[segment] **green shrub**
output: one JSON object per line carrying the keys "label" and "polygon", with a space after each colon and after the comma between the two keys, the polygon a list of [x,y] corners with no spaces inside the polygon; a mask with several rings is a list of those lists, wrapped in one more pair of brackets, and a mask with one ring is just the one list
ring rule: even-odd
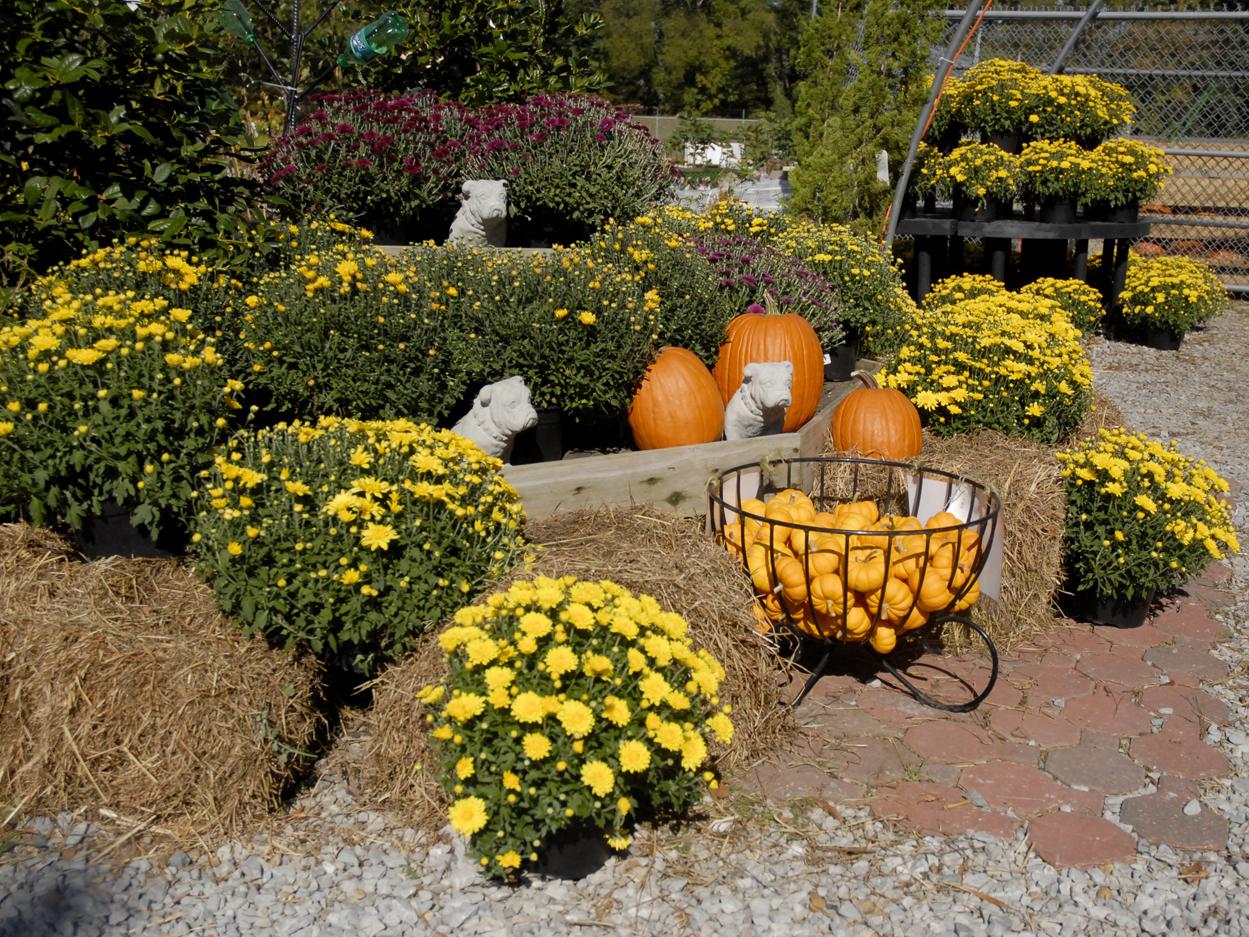
{"label": "green shrub", "polygon": [[231,150],[244,141],[236,107],[220,86],[221,57],[206,26],[213,6],[201,0],[158,0],[132,7],[122,0],[97,0],[84,4],[60,0],[14,0],[6,6],[5,28],[0,33],[0,226],[0,289],[25,282],[38,272],[129,231],[158,235],[170,245],[218,253],[249,240],[246,213],[251,184],[231,174]]}
{"label": "green shrub", "polygon": [[314,424],[298,423],[238,435],[218,454],[200,489],[194,566],[212,586],[222,609],[240,618],[248,632],[262,632],[274,645],[305,648],[325,659],[347,662],[365,674],[402,654],[427,629],[470,599],[484,584],[509,569],[521,554],[522,505],[499,471],[501,464],[458,435],[405,421],[363,423],[326,417]]}
{"label": "green shrub", "polygon": [[[213,340],[200,332],[193,314],[207,271],[180,253],[156,253],[140,245],[122,245],[95,252],[35,283],[29,299],[29,318],[0,326],[0,400],[5,408],[0,425],[0,513],[26,513],[36,524],[55,516],[76,528],[111,500],[129,509],[133,521],[146,527],[153,537],[189,521],[195,477],[211,461],[211,449],[227,436],[227,417],[243,384],[229,380]],[[116,272],[118,285],[108,285]]]}

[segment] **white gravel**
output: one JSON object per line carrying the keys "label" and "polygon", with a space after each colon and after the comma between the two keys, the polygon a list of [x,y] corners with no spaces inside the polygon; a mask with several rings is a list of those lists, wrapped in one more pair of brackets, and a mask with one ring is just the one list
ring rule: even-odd
{"label": "white gravel", "polygon": [[[1211,690],[1235,713],[1232,725],[1209,736],[1230,758],[1234,777],[1210,784],[1203,799],[1231,821],[1228,851],[1192,854],[1144,845],[1133,864],[1058,872],[1030,853],[1024,839],[918,837],[894,832],[859,808],[842,808],[838,818],[817,807],[771,820],[721,822],[639,836],[630,854],[579,883],[543,879],[515,889],[485,883],[448,833],[430,840],[356,807],[342,782],[326,777],[295,805],[302,819],[204,856],[174,855],[165,866],[92,858],[113,842],[72,815],[32,821],[25,843],[0,859],[0,936],[191,934],[230,937],[278,935],[535,934],[776,934],[1023,935],[1249,934],[1249,735],[1248,637],[1249,602],[1242,601],[1224,614],[1236,634],[1219,652],[1233,667],[1233,677]],[[1249,446],[1241,389],[1249,382],[1249,306],[1239,304],[1173,353],[1097,341],[1092,350],[1098,384],[1138,428],[1179,440],[1186,451],[1204,458],[1244,488],[1236,515],[1240,537],[1249,544]],[[1249,564],[1242,555],[1233,566],[1240,593],[1249,582]]]}

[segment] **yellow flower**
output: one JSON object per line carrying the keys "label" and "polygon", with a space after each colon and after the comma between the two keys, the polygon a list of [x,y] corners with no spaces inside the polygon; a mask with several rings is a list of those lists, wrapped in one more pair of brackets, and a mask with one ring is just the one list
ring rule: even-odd
{"label": "yellow flower", "polygon": [[422,702],[428,705],[433,705],[440,701],[444,698],[446,690],[444,685],[440,684],[433,684],[423,687],[417,694],[417,698]]}
{"label": "yellow flower", "polygon": [[502,786],[506,789],[513,791],[517,791],[521,790],[521,784],[519,776],[510,770],[502,773]]}
{"label": "yellow flower", "polygon": [[456,800],[452,805],[449,811],[449,820],[454,830],[464,836],[472,836],[484,828],[489,818],[484,801],[478,797],[473,796]]}
{"label": "yellow flower", "polygon": [[0,437],[4,437],[9,435],[15,430],[15,423],[8,421],[0,421]]}
{"label": "yellow flower", "polygon": [[361,539],[361,544],[371,550],[386,549],[392,541],[398,539],[398,532],[389,525],[370,523],[365,526]]}
{"label": "yellow flower", "polygon": [[549,634],[552,629],[552,623],[549,617],[539,612],[529,612],[522,616],[519,623],[522,631],[528,636],[535,639],[541,638]]}
{"label": "yellow flower", "polygon": [[459,722],[463,723],[482,713],[485,708],[486,700],[478,694],[467,693],[453,698],[446,704],[445,710],[447,715]]}
{"label": "yellow flower", "polygon": [[681,749],[682,761],[682,767],[688,771],[693,771],[703,763],[707,756],[707,750],[705,742],[699,733],[691,730],[684,733]]}
{"label": "yellow flower", "polygon": [[595,313],[584,311],[579,314],[578,318],[580,323],[586,326],[594,325],[597,320]]}
{"label": "yellow flower", "polygon": [[560,707],[557,713],[557,717],[569,736],[575,739],[584,738],[594,727],[595,719],[592,711],[585,704],[575,700],[567,700]]}
{"label": "yellow flower", "polygon": [[523,691],[513,701],[511,707],[512,716],[520,723],[535,723],[540,722],[546,717],[546,708],[543,697],[531,691]]}
{"label": "yellow flower", "polygon": [[470,756],[460,757],[455,766],[455,771],[456,775],[461,781],[472,777],[475,772],[474,761],[473,757]]}
{"label": "yellow flower", "polygon": [[625,726],[630,720],[630,710],[628,704],[622,699],[613,695],[609,695],[603,700],[602,713],[605,719],[617,726]]}
{"label": "yellow flower", "polygon": [[721,712],[713,715],[706,720],[706,726],[713,734],[718,741],[726,744],[731,743],[733,732],[733,725],[728,716]]}
{"label": "yellow flower", "polygon": [[638,773],[644,771],[649,767],[651,760],[651,755],[644,743],[636,740],[628,740],[621,743],[619,747],[619,758],[622,772],[631,773]]}
{"label": "yellow flower", "polygon": [[660,747],[673,752],[681,751],[684,739],[680,724],[659,720],[655,727],[649,734]]}
{"label": "yellow flower", "polygon": [[558,680],[563,674],[576,669],[578,662],[578,656],[572,649],[564,645],[560,645],[547,652],[544,659],[548,672],[552,680]]}
{"label": "yellow flower", "polygon": [[242,545],[236,541],[230,541],[227,545],[227,552],[232,556],[237,556],[241,554],[243,550]]}
{"label": "yellow flower", "polygon": [[500,651],[496,642],[486,636],[466,642],[465,650],[468,661],[470,667],[488,664],[499,656]]}
{"label": "yellow flower", "polygon": [[660,673],[652,671],[641,680],[639,685],[642,695],[644,704],[657,705],[663,701],[668,694],[672,692],[672,688]]}
{"label": "yellow flower", "polygon": [[502,854],[496,856],[496,861],[501,867],[511,869],[518,868],[521,862],[521,856],[514,850],[510,850]]}
{"label": "yellow flower", "polygon": [[522,740],[522,746],[526,757],[534,761],[540,761],[549,755],[552,746],[548,738],[540,733],[526,733]]}
{"label": "yellow flower", "polygon": [[554,316],[557,320],[562,319],[569,315],[569,309],[561,307],[554,310]]}
{"label": "yellow flower", "polygon": [[597,760],[593,760],[585,763],[582,768],[580,775],[582,782],[598,797],[606,797],[612,790],[615,783],[615,777],[610,767],[604,762]]}
{"label": "yellow flower", "polygon": [[515,677],[515,672],[507,666],[494,666],[487,669],[484,674],[487,687],[492,690],[508,688],[514,681]]}
{"label": "yellow flower", "polygon": [[66,351],[66,358],[70,361],[76,364],[88,366],[93,364],[103,357],[103,352],[95,349],[70,349]]}

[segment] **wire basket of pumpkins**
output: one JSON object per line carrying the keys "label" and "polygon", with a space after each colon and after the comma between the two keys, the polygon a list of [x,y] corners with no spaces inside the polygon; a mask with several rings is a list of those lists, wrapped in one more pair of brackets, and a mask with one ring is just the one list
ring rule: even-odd
{"label": "wire basket of pumpkins", "polygon": [[[984,484],[956,474],[907,462],[850,456],[828,456],[789,459],[734,467],[719,473],[709,490],[709,520],[716,537],[739,561],[755,588],[758,629],[824,645],[825,655],[794,705],[806,695],[838,650],[858,645],[868,650],[921,701],[961,712],[980,704],[997,678],[997,656],[990,637],[965,615],[980,597],[982,571],[999,528],[1000,498]],[[987,643],[993,663],[990,685],[971,702],[951,705],[928,699],[886,660],[905,636],[952,617],[958,618]]]}

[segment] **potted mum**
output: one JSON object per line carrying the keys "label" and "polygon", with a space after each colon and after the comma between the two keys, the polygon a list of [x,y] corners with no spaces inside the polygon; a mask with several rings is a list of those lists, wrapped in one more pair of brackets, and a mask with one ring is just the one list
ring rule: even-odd
{"label": "potted mum", "polygon": [[554,853],[577,858],[548,872],[570,878],[587,874],[607,858],[607,848],[625,849],[639,815],[676,814],[692,806],[716,780],[708,760],[713,743],[730,743],[734,727],[717,695],[725,671],[706,650],[693,648],[682,616],[664,611],[650,595],[635,596],[615,583],[536,577],[461,609],[440,639],[450,672],[444,683],[424,688],[419,697],[429,709],[433,736],[440,744],[438,776],[452,799],[448,816],[454,830],[469,839],[469,849],[488,876],[515,880],[523,868],[537,868]]}
{"label": "potted mum", "polygon": [[1081,198],[1086,217],[1119,222],[1135,222],[1137,218],[1140,204],[1154,198],[1161,190],[1166,176],[1172,172],[1162,149],[1137,140],[1115,138],[1100,145],[1093,151],[1086,189]]}
{"label": "potted mum", "polygon": [[0,514],[27,515],[35,524],[56,518],[80,532],[80,546],[88,554],[167,555],[182,550],[197,475],[211,460],[211,449],[228,436],[228,419],[243,384],[230,378],[213,341],[195,325],[191,296],[206,271],[182,253],[161,254],[134,242],[97,251],[35,283],[27,307],[31,318],[7,321],[0,329],[0,489]]}
{"label": "potted mum", "polygon": [[1077,144],[1068,140],[1043,140],[1026,144],[1019,158],[1019,187],[1021,195],[1038,206],[1040,221],[1058,224],[1069,224],[1075,221],[1076,201],[1089,190],[1089,181],[1093,166],[1091,155]]}
{"label": "potted mum", "polygon": [[960,220],[985,222],[1009,216],[1016,191],[1019,159],[994,144],[967,143],[957,147],[942,160],[941,179],[953,199],[955,214]]}
{"label": "potted mum", "polygon": [[1239,549],[1228,504],[1220,495],[1228,490],[1228,484],[1204,463],[1182,454],[1173,442],[1166,445],[1143,434],[1117,428],[1101,430],[1098,437],[1057,454],[1066,491],[1067,515],[1063,541],[1063,559],[1067,582],[1064,603],[1073,616],[1097,623],[1129,626],[1143,623],[1152,596],[1173,591],[1213,561]]}
{"label": "potted mum", "polygon": [[219,452],[202,482],[195,542],[195,569],[212,585],[220,608],[239,618],[247,632],[262,632],[273,645],[311,651],[343,675],[370,675],[378,665],[398,657],[433,624],[460,606],[466,597],[510,568],[524,552],[522,503],[501,474],[502,464],[456,433],[406,421],[366,422],[324,417],[314,424],[297,422],[237,435]]}
{"label": "potted mum", "polygon": [[1218,314],[1227,295],[1225,287],[1207,264],[1194,258],[1178,257],[1139,258],[1134,256],[1130,261],[1123,290],[1120,294],[1120,305],[1113,316],[1112,331],[1113,337],[1164,350],[1178,350],[1186,333],[1195,326]]}
{"label": "potted mum", "polygon": [[1036,95],[1036,86],[1046,78],[1039,70],[1020,61],[1001,59],[988,59],[968,69],[961,80],[952,84],[946,93],[951,99],[951,122],[979,131],[986,142],[991,142],[1011,153],[1018,153],[1022,136],[1027,129],[1027,116],[1031,111],[1031,103]]}

